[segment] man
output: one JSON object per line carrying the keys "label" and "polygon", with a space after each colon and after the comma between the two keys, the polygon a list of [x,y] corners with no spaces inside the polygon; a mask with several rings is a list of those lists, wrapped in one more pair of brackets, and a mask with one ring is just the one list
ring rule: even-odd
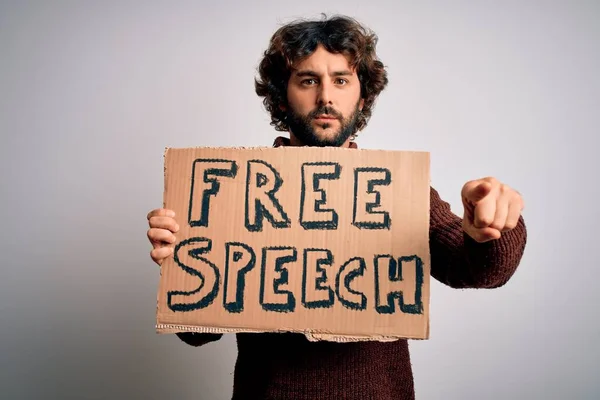
{"label": "man", "polygon": [[[259,68],[256,90],[271,116],[274,129],[289,132],[289,137],[276,137],[275,146],[327,146],[356,147],[355,135],[367,125],[375,100],[387,83],[387,73],[375,54],[376,36],[353,20],[344,16],[318,21],[293,23],[282,27],[273,36]],[[237,334],[238,354],[235,370],[233,399],[337,399],[414,399],[413,378],[407,341],[346,343],[310,342],[301,334],[249,334]],[[526,230],[522,216],[523,202],[518,192],[493,178],[484,178],[467,182],[462,189],[464,215],[462,219],[452,213],[448,204],[431,187],[430,243],[432,276],[446,285],[457,288],[494,288],[505,284],[515,272],[525,248]],[[173,253],[174,233],[179,229],[173,211],[158,209],[148,213],[150,228],[147,234],[153,246],[151,257],[158,265]],[[179,338],[190,345],[199,346],[219,339],[221,335],[210,334],[180,333]]]}

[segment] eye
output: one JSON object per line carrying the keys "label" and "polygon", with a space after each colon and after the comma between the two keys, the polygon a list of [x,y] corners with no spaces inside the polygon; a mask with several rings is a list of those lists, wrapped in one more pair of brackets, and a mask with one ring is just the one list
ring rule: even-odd
{"label": "eye", "polygon": [[336,80],[336,84],[343,85],[347,84],[349,82],[345,79],[343,78],[339,78]]}
{"label": "eye", "polygon": [[302,80],[301,83],[303,85],[309,85],[316,84],[316,80],[312,78],[307,78],[309,79]]}

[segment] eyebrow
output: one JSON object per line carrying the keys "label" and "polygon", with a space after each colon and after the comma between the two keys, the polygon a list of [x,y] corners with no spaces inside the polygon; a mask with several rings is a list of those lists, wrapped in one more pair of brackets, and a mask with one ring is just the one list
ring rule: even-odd
{"label": "eyebrow", "polygon": [[[298,77],[319,77],[319,74],[314,71],[310,70],[299,70],[294,74]],[[351,76],[352,72],[348,70],[343,70],[339,71],[335,71],[332,75],[337,77],[338,76]]]}

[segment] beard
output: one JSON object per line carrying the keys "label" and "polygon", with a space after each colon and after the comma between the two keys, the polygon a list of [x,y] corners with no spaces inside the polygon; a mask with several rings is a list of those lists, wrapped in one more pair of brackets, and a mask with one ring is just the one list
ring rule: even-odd
{"label": "beard", "polygon": [[[323,147],[340,147],[355,133],[360,111],[359,106],[360,100],[356,106],[352,114],[345,118],[338,112],[331,107],[323,106],[319,107],[306,115],[297,114],[292,108],[288,109],[286,121],[292,133],[303,143],[308,146]],[[326,114],[337,119],[340,123],[340,129],[333,135],[328,135],[328,137],[318,135],[312,125],[315,118],[322,114]],[[322,130],[331,129],[331,123],[322,123]]]}

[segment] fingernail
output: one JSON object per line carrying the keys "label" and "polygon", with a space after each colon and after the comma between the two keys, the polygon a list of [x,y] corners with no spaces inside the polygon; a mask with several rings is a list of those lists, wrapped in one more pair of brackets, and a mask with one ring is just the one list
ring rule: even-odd
{"label": "fingernail", "polygon": [[172,218],[176,216],[175,215],[174,211],[170,210],[166,213],[167,216]]}

